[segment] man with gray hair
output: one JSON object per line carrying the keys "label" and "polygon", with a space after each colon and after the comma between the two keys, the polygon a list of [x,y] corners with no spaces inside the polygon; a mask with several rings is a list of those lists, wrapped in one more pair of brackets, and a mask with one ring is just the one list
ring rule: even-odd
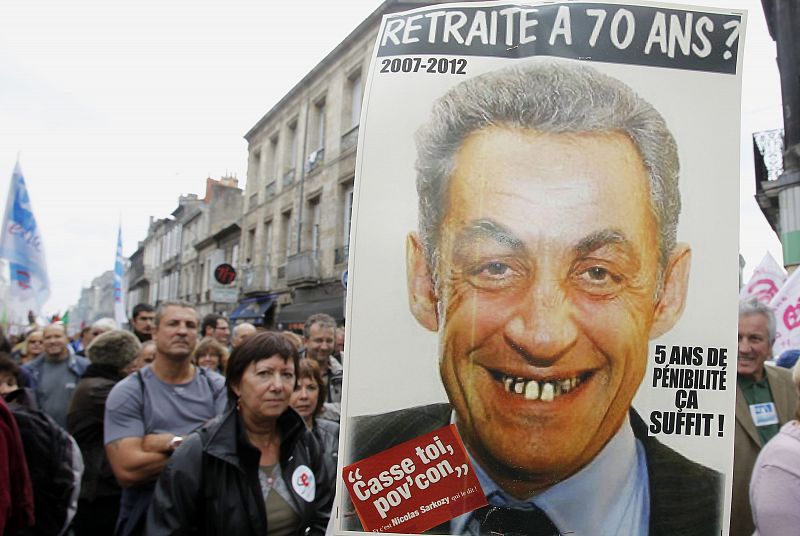
{"label": "man with gray hair", "polygon": [[735,414],[734,459],[734,472],[731,514],[731,536],[750,536],[755,531],[749,499],[749,488],[752,471],[760,450],[779,430],[782,425],[793,418],[797,403],[797,396],[790,371],[775,366],[765,366],[765,362],[772,357],[772,348],[775,341],[776,328],[774,314],[767,305],[756,300],[740,302],[739,310],[737,368],[737,393]]}
{"label": "man with gray hair", "polygon": [[322,418],[339,422],[341,411],[341,393],[343,370],[341,363],[334,357],[336,322],[334,318],[327,314],[317,313],[308,317],[304,325],[304,347],[302,356],[316,361],[320,367],[323,381],[325,385],[321,387],[321,396],[325,396]]}
{"label": "man with gray hair", "polygon": [[117,536],[143,535],[145,516],[157,478],[184,437],[223,411],[227,403],[224,376],[192,364],[192,356],[198,336],[198,317],[195,309],[190,303],[179,301],[167,301],[160,304],[155,314],[153,338],[155,345],[155,358],[151,364],[131,374],[114,386],[107,399],[104,423],[104,443],[110,466],[123,490],[116,532]]}
{"label": "man with gray hair", "polygon": [[690,268],[691,248],[675,239],[681,202],[678,187],[679,165],[676,144],[662,116],[628,86],[582,63],[534,59],[521,66],[485,73],[460,83],[435,102],[429,121],[417,132],[417,188],[419,196],[419,230],[406,238],[409,309],[421,326],[439,334],[439,368],[449,403],[407,409],[383,415],[356,418],[350,431],[350,461],[359,460],[454,421],[473,463],[490,506],[455,518],[448,527],[434,528],[450,533],[593,534],[720,534],[722,483],[720,474],[689,460],[654,439],[631,404],[646,372],[649,341],[671,330],[683,312]]}

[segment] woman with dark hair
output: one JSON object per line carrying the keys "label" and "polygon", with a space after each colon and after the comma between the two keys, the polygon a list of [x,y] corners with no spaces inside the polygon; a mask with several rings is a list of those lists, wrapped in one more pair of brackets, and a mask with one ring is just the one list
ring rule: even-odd
{"label": "woman with dark hair", "polygon": [[332,480],[330,485],[334,487],[337,467],[339,437],[339,423],[320,418],[325,398],[320,395],[320,390],[323,385],[322,376],[318,363],[312,359],[305,358],[300,360],[299,367],[298,381],[290,400],[291,405],[303,419],[307,427],[315,436],[323,447],[325,462],[328,466],[328,472]]}
{"label": "woman with dark hair", "polygon": [[220,343],[210,337],[206,337],[201,340],[196,347],[193,353],[194,362],[199,366],[224,375],[224,367],[228,357],[228,350]]}
{"label": "woman with dark hair", "polygon": [[0,354],[0,395],[4,395],[18,389],[23,381],[20,367],[11,359],[8,353],[2,351]]}
{"label": "woman with dark hair", "polygon": [[147,534],[263,535],[324,534],[329,518],[333,495],[321,447],[297,413],[289,407],[289,398],[295,387],[298,356],[296,348],[278,333],[265,332],[251,336],[232,353],[228,362],[227,385],[230,404],[228,411],[189,436],[175,452],[159,479],[147,518]]}

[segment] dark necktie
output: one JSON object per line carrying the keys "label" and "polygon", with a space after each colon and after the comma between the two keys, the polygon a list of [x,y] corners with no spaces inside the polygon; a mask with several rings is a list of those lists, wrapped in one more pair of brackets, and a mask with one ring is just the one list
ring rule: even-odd
{"label": "dark necktie", "polygon": [[558,529],[544,512],[535,506],[531,509],[513,509],[488,505],[475,511],[471,519],[479,524],[479,535],[484,536],[495,534],[509,536],[557,536],[561,534]]}

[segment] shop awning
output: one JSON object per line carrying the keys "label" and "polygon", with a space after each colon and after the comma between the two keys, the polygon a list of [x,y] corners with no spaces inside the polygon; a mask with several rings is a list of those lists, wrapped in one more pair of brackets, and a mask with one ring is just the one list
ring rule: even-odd
{"label": "shop awning", "polygon": [[260,297],[247,298],[240,300],[239,304],[230,316],[231,321],[242,320],[248,320],[263,319],[265,312],[275,303],[275,298],[271,296],[258,296]]}
{"label": "shop awning", "polygon": [[344,316],[344,299],[341,295],[337,297],[318,301],[292,304],[282,307],[278,313],[276,323],[287,325],[304,323],[307,318],[313,314],[318,313],[326,313],[336,319],[338,323],[342,323]]}

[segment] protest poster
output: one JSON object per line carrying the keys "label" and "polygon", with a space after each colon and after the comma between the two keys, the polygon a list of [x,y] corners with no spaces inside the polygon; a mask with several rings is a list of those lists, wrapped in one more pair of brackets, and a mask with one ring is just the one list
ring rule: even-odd
{"label": "protest poster", "polygon": [[[634,2],[472,2],[432,6],[384,17],[367,79],[360,130],[349,266],[346,363],[335,528],[339,532],[366,530],[364,512],[401,521],[367,529],[380,532],[417,532],[402,520],[432,515],[416,506],[418,489],[393,476],[381,455],[400,445],[423,447],[432,432],[452,423],[490,505],[436,524],[434,533],[516,532],[520,512],[545,516],[519,523],[545,525],[565,534],[727,534],[731,491],[735,390],[738,260],[739,116],[744,13],[708,8]],[[429,503],[455,495],[450,477],[427,490]],[[371,489],[368,497],[348,493],[359,479]],[[427,466],[415,462],[411,481]]]}

